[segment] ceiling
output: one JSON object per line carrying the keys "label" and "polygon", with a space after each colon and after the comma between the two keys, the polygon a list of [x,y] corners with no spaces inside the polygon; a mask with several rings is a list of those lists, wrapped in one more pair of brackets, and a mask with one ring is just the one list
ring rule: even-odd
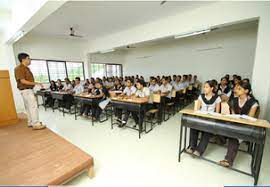
{"label": "ceiling", "polygon": [[69,1],[48,17],[39,25],[32,30],[30,34],[41,35],[48,35],[64,37],[69,34],[69,27],[73,27],[76,34],[84,36],[84,39],[92,39],[131,28],[135,26],[143,24],[181,12],[194,9],[212,3],[208,1],[169,1],[161,6],[159,1]]}

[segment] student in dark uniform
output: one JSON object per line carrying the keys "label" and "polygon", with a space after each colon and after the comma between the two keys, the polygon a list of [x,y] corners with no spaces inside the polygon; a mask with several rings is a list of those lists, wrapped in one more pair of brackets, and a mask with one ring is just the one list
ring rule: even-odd
{"label": "student in dark uniform", "polygon": [[[258,107],[259,107],[258,102],[255,98],[250,96],[251,89],[251,85],[249,83],[245,82],[241,82],[238,88],[238,97],[233,98],[231,104],[231,110],[233,114],[247,115],[251,117],[255,117],[256,112]],[[220,164],[226,167],[230,167],[232,166],[237,154],[239,146],[239,140],[234,138],[228,138],[228,142],[227,153],[224,160],[220,161]]]}
{"label": "student in dark uniform", "polygon": [[99,119],[100,115],[102,111],[102,110],[99,105],[100,103],[101,102],[105,100],[109,97],[109,93],[107,89],[104,87],[102,82],[96,82],[95,85],[95,89],[94,94],[96,98],[95,102],[93,102],[92,111],[92,120],[94,120],[94,121],[98,119]]}
{"label": "student in dark uniform", "polygon": [[59,78],[57,81],[57,91],[61,91],[62,90],[64,86]]}
{"label": "student in dark uniform", "polygon": [[[83,103],[80,110],[80,115],[85,117],[89,116],[91,109],[91,104],[85,103]],[[88,94],[94,94],[95,88],[94,84],[92,83],[91,82],[88,86],[87,90]]]}
{"label": "student in dark uniform", "polygon": [[[46,100],[45,104],[50,106],[51,107],[55,106],[54,105],[55,98],[54,100],[51,96],[51,94],[47,94],[49,95],[46,95]],[[50,91],[57,91],[57,86],[54,80],[51,80],[50,83]]]}
{"label": "student in dark uniform", "polygon": [[[214,92],[215,82],[214,84],[212,80],[208,81],[204,84],[204,93],[199,96],[198,101],[197,99],[198,104],[197,106],[195,105],[196,108],[193,109],[198,110],[205,112],[220,112],[220,101],[221,103],[220,97]],[[202,134],[200,142],[198,144],[198,138],[200,131],[194,129],[190,129],[190,143],[189,147],[187,151],[195,156],[199,157],[203,154],[207,147],[211,134],[206,132],[201,132]]]}

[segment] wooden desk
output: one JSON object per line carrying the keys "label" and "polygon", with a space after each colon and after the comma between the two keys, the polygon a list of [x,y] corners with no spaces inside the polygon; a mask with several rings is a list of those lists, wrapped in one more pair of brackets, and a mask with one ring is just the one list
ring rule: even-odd
{"label": "wooden desk", "polygon": [[0,113],[0,127],[9,125],[14,124],[18,122],[17,114],[15,106],[13,97],[12,88],[10,82],[9,72],[5,70],[0,70]]}
{"label": "wooden desk", "polygon": [[185,114],[187,114],[200,117],[204,117],[206,118],[220,120],[230,122],[237,123],[241,124],[254,126],[266,128],[270,128],[270,124],[267,120],[259,119],[255,120],[257,121],[252,121],[247,119],[237,118],[228,117],[223,115],[218,116],[209,114],[205,114],[199,113],[191,109],[184,109],[180,111],[180,113]]}
{"label": "wooden desk", "polygon": [[[139,113],[143,111],[145,112],[145,107],[148,103],[148,101],[146,99],[142,98],[126,98],[116,97],[112,97],[111,99],[111,103],[112,109],[118,108],[119,109],[125,110],[138,112]],[[144,124],[144,130],[140,128],[138,129],[129,126],[125,126],[127,127],[138,131],[139,133],[139,138],[141,138],[141,134],[143,131],[146,132],[146,127]],[[111,115],[111,129],[113,129],[113,125],[117,124],[119,123],[114,123],[113,115]],[[139,114],[139,122],[142,120]]]}
{"label": "wooden desk", "polygon": [[0,128],[0,169],[0,185],[60,185],[66,183],[74,177],[87,170],[90,177],[94,177],[94,172],[93,168],[94,164],[93,158],[89,155],[81,150],[77,147],[47,128],[39,131],[35,131],[27,127],[27,119],[20,119],[19,123],[15,125]]}
{"label": "wooden desk", "polygon": [[[198,113],[193,110],[189,109],[184,109],[179,112],[182,113],[181,120],[178,160],[180,162],[181,153],[186,152],[187,132],[187,128],[195,129],[201,131],[210,133],[231,138],[241,139],[250,143],[246,152],[250,154],[252,158],[251,165],[250,164],[251,171],[250,173],[231,167],[230,169],[246,175],[254,177],[254,185],[256,185],[258,181],[260,171],[261,163],[263,156],[266,134],[266,128],[269,128],[269,124],[267,121],[258,119],[257,121],[253,121],[245,119],[237,119],[229,117],[223,116],[217,116],[209,114],[204,114]],[[212,163],[217,163],[217,162],[206,158],[202,156],[201,158]],[[184,145],[182,150],[182,139],[184,139]]]}

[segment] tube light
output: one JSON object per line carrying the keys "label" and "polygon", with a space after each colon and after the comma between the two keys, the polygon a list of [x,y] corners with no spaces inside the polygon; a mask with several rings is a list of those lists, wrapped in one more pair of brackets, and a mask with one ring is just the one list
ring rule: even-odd
{"label": "tube light", "polygon": [[185,37],[197,35],[209,32],[212,30],[210,29],[205,29],[207,30],[202,30],[189,33],[178,35],[174,36],[175,39],[184,38]]}
{"label": "tube light", "polygon": [[114,49],[107,49],[109,50],[104,50],[99,52],[102,53],[102,54],[112,52],[116,50]]}

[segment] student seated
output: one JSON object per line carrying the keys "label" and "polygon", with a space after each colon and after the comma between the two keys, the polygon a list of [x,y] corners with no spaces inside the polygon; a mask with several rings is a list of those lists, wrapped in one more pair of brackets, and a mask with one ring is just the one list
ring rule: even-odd
{"label": "student seated", "polygon": [[[135,97],[142,98],[146,101],[148,102],[149,100],[150,95],[150,91],[149,88],[145,87],[144,85],[144,81],[142,80],[138,80],[136,84],[137,88],[136,92],[135,93]],[[137,124],[139,125],[139,129],[142,130],[143,126],[143,122],[144,114],[146,113],[143,113],[147,110],[148,106],[147,106],[144,112],[143,109],[140,113],[138,112],[131,112],[134,120],[135,122],[134,128],[136,128]]]}
{"label": "student seated", "polygon": [[111,90],[114,91],[123,91],[123,87],[119,79],[116,79],[114,85]]}
{"label": "student seated", "polygon": [[64,86],[59,78],[57,81],[57,90],[55,91],[61,91],[62,90]]}
{"label": "student seated", "polygon": [[226,77],[222,77],[224,78],[221,78],[221,81],[219,85],[218,84],[218,89],[217,91],[218,95],[225,95],[229,98],[231,95],[231,89],[228,85],[228,81]]}
{"label": "student seated", "polygon": [[103,84],[102,82],[96,82],[95,85],[95,89],[94,93],[96,100],[94,100],[92,108],[92,120],[94,120],[94,121],[98,119],[99,119],[101,112],[102,114],[102,110],[99,105],[99,104],[104,101],[109,97],[109,93],[107,89]]}
{"label": "student seated", "polygon": [[[81,106],[80,113],[80,115],[86,117],[90,115],[91,108],[91,104],[85,103],[84,102]],[[95,88],[95,84],[91,83],[90,83],[87,89],[88,94],[94,94]]]}
{"label": "student seated", "polygon": [[[216,94],[214,92],[214,83],[211,81],[207,81],[204,85],[204,93],[200,95],[197,101],[197,107],[196,104],[194,110],[198,110],[206,112],[220,112],[220,101],[221,103],[220,97]],[[187,152],[194,155],[195,156],[200,157],[205,151],[207,147],[211,134],[206,132],[202,132],[198,130],[194,129],[190,129],[190,144],[188,150],[187,148]],[[199,143],[198,142],[198,137],[200,132],[202,134],[201,139]]]}
{"label": "student seated", "polygon": [[172,85],[167,82],[169,81],[168,77],[164,77],[162,80],[162,85],[160,86],[161,100],[161,110],[159,112],[159,116],[163,116],[162,115],[165,109],[165,105],[171,101]]}
{"label": "student seated", "polygon": [[[126,86],[123,92],[120,96],[123,97],[129,97],[134,96],[137,89],[133,86],[133,81],[132,83],[131,79],[127,79],[126,82]],[[122,110],[118,109],[116,109],[117,113],[117,121],[121,122],[122,123],[118,126],[121,127],[125,126],[129,117],[130,113],[130,111],[125,111],[125,115],[123,121],[122,118]]]}
{"label": "student seated", "polygon": [[62,91],[66,92],[70,92],[74,89],[73,88],[71,81],[67,78],[63,79],[65,80],[65,84],[62,90]]}
{"label": "student seated", "polygon": [[[258,102],[255,98],[250,96],[251,89],[251,85],[249,83],[245,82],[240,82],[239,86],[237,91],[238,97],[233,98],[231,102],[231,108],[232,114],[234,114],[247,115],[254,118],[258,107]],[[228,142],[227,153],[224,160],[221,160],[219,163],[224,166],[229,167],[233,166],[233,164],[237,154],[239,146],[239,140],[234,138],[228,138]]]}
{"label": "student seated", "polygon": [[81,85],[80,77],[76,77],[75,80],[75,85],[72,92],[74,94],[80,94],[84,92],[84,88],[82,84]]}
{"label": "student seated", "polygon": [[[52,94],[48,94],[47,96],[46,94],[46,100],[45,104],[50,106],[50,107],[54,106],[54,101],[56,100],[52,98],[51,95]],[[57,91],[58,89],[57,90],[57,86],[55,82],[56,81],[51,80],[50,83],[50,88],[49,86],[51,92],[52,91]]]}
{"label": "student seated", "polygon": [[160,92],[160,87],[157,83],[157,79],[155,78],[151,78],[150,84],[149,87],[150,93],[156,94]]}

